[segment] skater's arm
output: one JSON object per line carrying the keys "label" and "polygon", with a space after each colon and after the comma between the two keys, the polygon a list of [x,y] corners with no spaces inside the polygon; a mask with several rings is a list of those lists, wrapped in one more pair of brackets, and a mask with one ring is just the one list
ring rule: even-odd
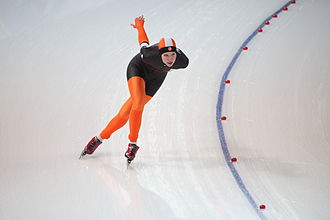
{"label": "skater's arm", "polygon": [[144,19],[143,15],[136,18],[135,19],[135,24],[131,24],[134,28],[138,30],[138,41],[141,47],[144,47],[149,45],[149,40],[145,31],[144,26]]}

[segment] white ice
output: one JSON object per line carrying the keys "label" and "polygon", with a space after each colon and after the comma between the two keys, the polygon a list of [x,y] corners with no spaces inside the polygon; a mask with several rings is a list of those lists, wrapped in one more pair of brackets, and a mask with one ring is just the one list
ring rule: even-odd
{"label": "white ice", "polygon": [[[0,8],[0,219],[9,220],[31,219],[36,220],[83,219],[231,219],[235,220],[260,219],[236,183],[226,163],[220,145],[216,123],[216,106],[221,77],[238,48],[263,20],[285,4],[286,0],[249,0],[169,1],[149,0],[142,1],[86,0],[41,1],[1,0]],[[230,153],[239,159],[235,166],[249,191],[257,203],[268,206],[263,212],[267,219],[308,220],[313,219],[326,220],[330,218],[330,43],[330,2],[326,0],[300,0],[284,12],[251,41],[248,51],[244,51],[229,76],[232,83],[226,87],[223,112],[229,117],[223,124]],[[146,17],[145,27],[152,44],[165,36],[171,36],[191,60],[188,68],[171,72],[160,90],[145,109],[139,141],[141,148],[128,170],[124,156],[127,144],[128,127],[119,130],[91,156],[78,161],[79,153],[92,136],[97,135],[117,112],[129,95],[126,82],[126,65],[139,50],[136,31],[130,25],[136,17],[142,14]]]}

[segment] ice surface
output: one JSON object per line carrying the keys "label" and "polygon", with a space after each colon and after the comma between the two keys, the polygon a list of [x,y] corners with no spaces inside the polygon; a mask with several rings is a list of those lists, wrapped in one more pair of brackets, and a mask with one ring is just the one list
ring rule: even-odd
{"label": "ice surface", "polygon": [[[135,1],[114,1],[108,0],[86,1],[23,1],[16,0],[0,2],[0,130],[0,219],[234,219],[260,219],[238,187],[227,166],[221,150],[217,131],[215,113],[220,80],[231,59],[241,44],[262,21],[287,2],[266,0],[236,1],[173,1],[146,0],[140,5]],[[312,1],[299,1],[267,26],[249,45],[249,50],[243,53],[230,74],[231,83],[226,90],[223,109],[228,118],[224,125],[229,151],[239,159],[235,166],[256,202],[268,206],[263,212],[267,219],[328,219],[330,200],[330,77],[329,73],[330,3],[325,0]],[[139,142],[141,149],[128,170],[123,153],[126,151],[128,127],[118,131],[91,156],[79,162],[79,153],[92,136],[98,134],[115,114],[128,96],[125,73],[128,62],[139,50],[136,31],[129,25],[141,13],[146,17],[145,28],[152,43],[157,42],[161,37],[171,36],[191,60],[187,69],[170,72],[161,89],[145,109]]]}

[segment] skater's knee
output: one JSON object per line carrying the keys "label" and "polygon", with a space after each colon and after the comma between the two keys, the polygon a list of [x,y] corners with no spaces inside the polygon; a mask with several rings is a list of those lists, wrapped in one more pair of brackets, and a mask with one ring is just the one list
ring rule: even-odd
{"label": "skater's knee", "polygon": [[143,111],[144,107],[152,98],[151,96],[144,95],[142,96],[132,98],[132,109],[136,110]]}
{"label": "skater's knee", "polygon": [[128,120],[129,118],[129,112],[125,112],[123,113],[119,112],[118,116],[119,114],[119,118],[120,117],[124,120]]}
{"label": "skater's knee", "polygon": [[128,120],[131,109],[131,107],[126,109],[121,109],[118,114],[118,116],[124,120]]}
{"label": "skater's knee", "polygon": [[132,108],[132,110],[143,111],[144,109],[145,104],[142,102],[135,102],[137,103],[133,103]]}
{"label": "skater's knee", "polygon": [[140,111],[143,111],[144,107],[147,102],[145,101],[145,97],[143,96],[138,96],[140,97],[136,97],[132,98],[132,109]]}
{"label": "skater's knee", "polygon": [[118,114],[121,118],[128,120],[130,112],[132,108],[132,100],[130,97],[124,104],[121,108]]}

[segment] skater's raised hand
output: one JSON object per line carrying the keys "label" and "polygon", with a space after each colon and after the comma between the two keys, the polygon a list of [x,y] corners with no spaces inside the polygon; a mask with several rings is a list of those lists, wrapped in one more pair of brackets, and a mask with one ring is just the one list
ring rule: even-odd
{"label": "skater's raised hand", "polygon": [[136,30],[137,28],[138,34],[138,40],[141,47],[146,46],[146,45],[142,43],[147,43],[145,44],[149,45],[149,41],[146,33],[144,29],[144,20],[145,20],[143,16],[143,15],[140,16],[135,18],[135,24],[131,24]]}
{"label": "skater's raised hand", "polygon": [[135,24],[132,24],[130,25],[137,29],[143,27],[144,26],[144,22],[145,20],[142,14],[141,16],[140,16],[136,18],[135,19]]}

